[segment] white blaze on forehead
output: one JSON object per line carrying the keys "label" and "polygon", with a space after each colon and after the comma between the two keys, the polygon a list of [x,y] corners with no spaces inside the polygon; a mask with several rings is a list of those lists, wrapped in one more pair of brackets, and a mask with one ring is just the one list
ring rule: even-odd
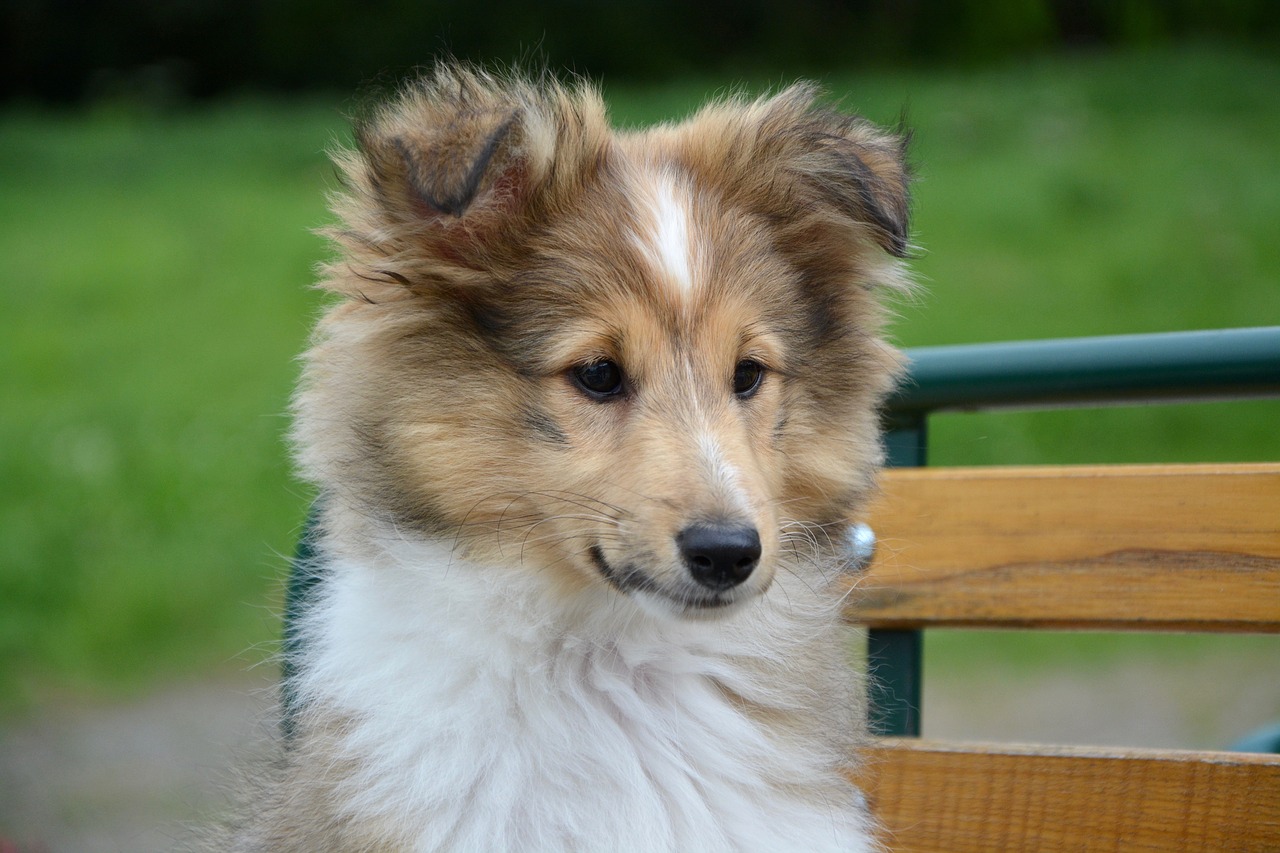
{"label": "white blaze on forehead", "polygon": [[659,170],[645,176],[638,194],[638,232],[634,236],[639,248],[663,279],[673,285],[682,294],[690,292],[694,285],[694,251],[689,224],[690,190],[669,173]]}

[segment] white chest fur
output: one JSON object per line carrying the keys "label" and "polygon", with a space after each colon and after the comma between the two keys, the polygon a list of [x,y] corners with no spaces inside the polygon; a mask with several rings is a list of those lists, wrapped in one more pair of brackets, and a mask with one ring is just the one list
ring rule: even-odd
{"label": "white chest fur", "polygon": [[712,622],[678,622],[654,617],[607,588],[570,602],[527,573],[463,564],[437,544],[401,544],[377,566],[334,561],[322,596],[301,623],[308,651],[297,686],[301,702],[351,720],[335,743],[333,761],[353,768],[340,785],[335,806],[348,820],[392,828],[398,842],[413,850],[870,851],[858,792],[838,781],[831,738],[772,723],[811,697],[773,678],[832,617],[827,609],[797,601],[778,588],[730,619]]}

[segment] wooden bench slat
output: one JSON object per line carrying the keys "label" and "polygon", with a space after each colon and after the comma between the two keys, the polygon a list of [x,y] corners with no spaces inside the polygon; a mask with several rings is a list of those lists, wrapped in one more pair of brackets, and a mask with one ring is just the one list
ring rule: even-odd
{"label": "wooden bench slat", "polygon": [[1115,466],[901,469],[886,472],[883,493],[868,515],[878,541],[877,558],[866,575],[849,580],[856,585],[847,613],[851,621],[887,628],[953,626],[1280,632],[1280,464]]}
{"label": "wooden bench slat", "polygon": [[1247,853],[1280,850],[1280,757],[1254,754],[952,744],[887,738],[866,750],[864,766],[854,774],[883,828],[883,843],[895,853],[989,853],[1032,850],[1044,853],[1095,851],[1237,851]]}

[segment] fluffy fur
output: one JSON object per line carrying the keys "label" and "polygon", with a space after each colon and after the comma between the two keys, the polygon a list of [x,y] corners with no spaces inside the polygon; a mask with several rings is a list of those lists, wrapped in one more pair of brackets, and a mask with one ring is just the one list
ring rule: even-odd
{"label": "fluffy fur", "polygon": [[[895,352],[880,339],[879,289],[901,287],[908,231],[903,139],[816,104],[812,87],[794,86],[771,98],[714,102],[683,123],[616,133],[595,90],[444,65],[358,127],[358,149],[338,155],[346,189],[335,198],[337,255],[321,283],[342,298],[320,322],[298,395],[295,437],[300,468],[321,492],[322,581],[298,623],[294,734],[284,747],[277,778],[241,834],[238,849],[283,851],[574,850],[698,851],[873,850],[863,800],[846,778],[861,713],[831,581],[843,569],[840,534],[871,492],[881,455],[876,411],[899,369]],[[699,582],[686,535],[695,527],[758,533],[745,580]]]}

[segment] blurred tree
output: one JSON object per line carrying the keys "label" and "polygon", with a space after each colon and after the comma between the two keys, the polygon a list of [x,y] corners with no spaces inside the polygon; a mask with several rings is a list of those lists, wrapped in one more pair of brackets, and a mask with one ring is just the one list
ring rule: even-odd
{"label": "blurred tree", "polygon": [[1065,45],[1130,45],[1206,36],[1242,40],[1273,47],[1280,32],[1280,4],[1270,0],[842,0],[633,0],[627,3],[592,0],[488,0],[167,0],[6,0],[0,7],[0,100],[22,97],[64,102],[111,95],[143,98],[202,97],[250,88],[283,91],[321,88],[350,90],[370,81],[395,78],[442,53],[483,60],[534,60],[596,76],[655,79],[689,73],[758,70],[794,74],[839,66],[985,62]]}

